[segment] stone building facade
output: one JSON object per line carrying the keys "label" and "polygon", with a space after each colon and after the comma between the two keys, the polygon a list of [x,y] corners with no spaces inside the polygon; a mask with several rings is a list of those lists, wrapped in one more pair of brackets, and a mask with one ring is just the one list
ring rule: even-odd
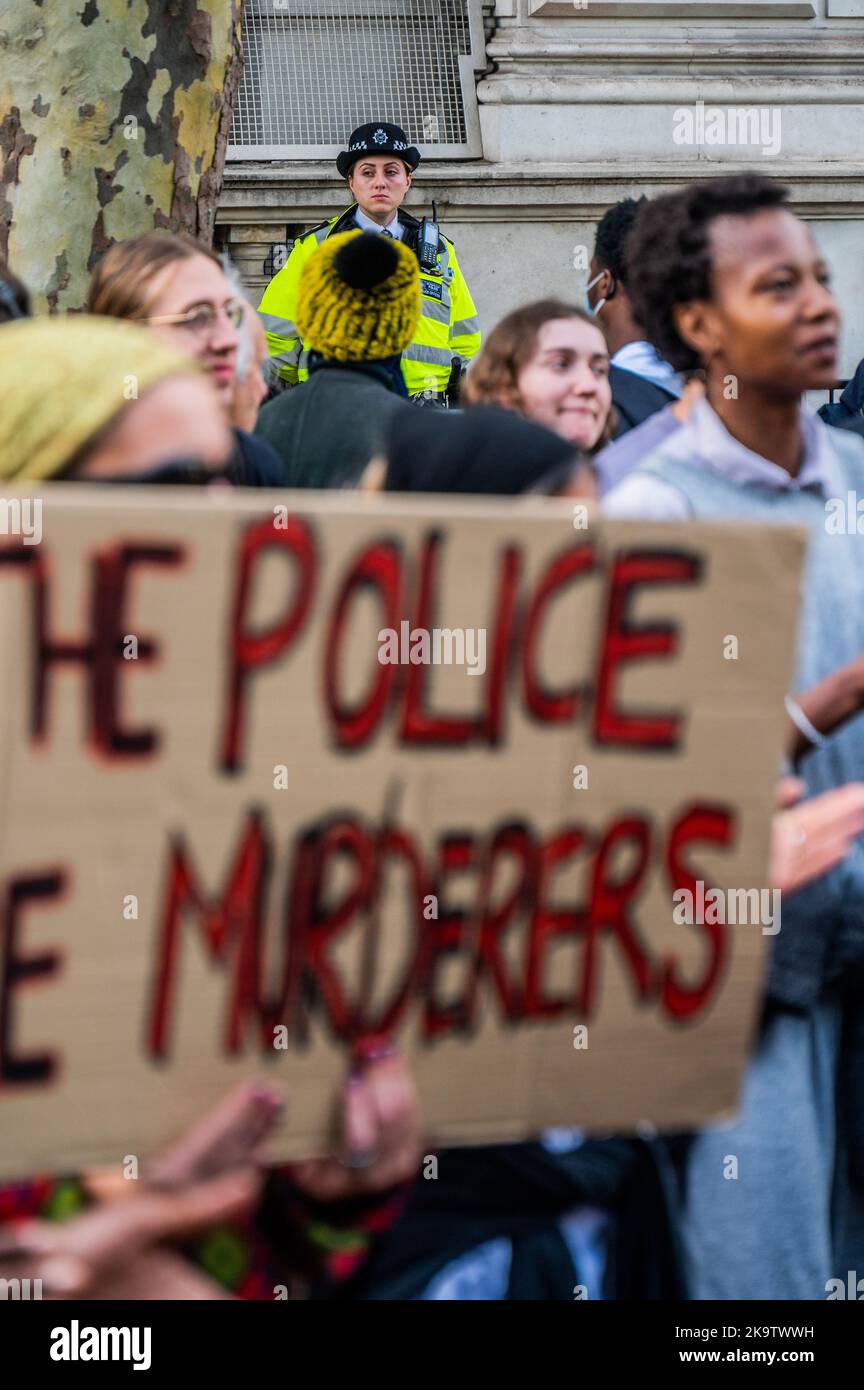
{"label": "stone building facade", "polygon": [[[610,204],[627,195],[653,195],[703,176],[755,167],[790,184],[794,208],[810,222],[832,265],[847,321],[841,369],[848,376],[864,349],[864,0],[498,0],[493,5],[466,0],[482,52],[474,55],[476,99],[474,142],[468,157],[432,155],[422,163],[407,206],[420,215],[435,197],[443,228],[455,242],[485,329],[516,304],[547,293],[580,299],[597,219]],[[240,265],[254,299],[298,232],[347,206],[331,157],[292,148],[290,158],[230,158],[218,218],[218,235]],[[399,120],[399,110],[366,113]],[[408,133],[422,146],[422,131]]]}

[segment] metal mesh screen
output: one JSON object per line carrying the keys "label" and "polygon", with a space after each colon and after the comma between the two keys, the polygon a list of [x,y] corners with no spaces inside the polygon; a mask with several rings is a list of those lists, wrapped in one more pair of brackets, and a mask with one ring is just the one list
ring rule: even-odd
{"label": "metal mesh screen", "polygon": [[244,19],[244,72],[232,125],[229,158],[322,157],[345,147],[351,129],[375,117],[394,121],[406,130],[409,140],[431,154],[480,155],[472,44],[480,14],[470,14],[476,0],[246,0]]}

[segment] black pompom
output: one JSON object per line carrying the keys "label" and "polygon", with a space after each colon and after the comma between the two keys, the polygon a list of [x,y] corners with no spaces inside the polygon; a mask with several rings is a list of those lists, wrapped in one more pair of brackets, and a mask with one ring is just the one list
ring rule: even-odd
{"label": "black pompom", "polygon": [[359,236],[351,238],[337,253],[333,262],[336,272],[344,282],[352,288],[369,291],[390,277],[398,266],[398,256],[392,239],[373,232],[364,232]]}

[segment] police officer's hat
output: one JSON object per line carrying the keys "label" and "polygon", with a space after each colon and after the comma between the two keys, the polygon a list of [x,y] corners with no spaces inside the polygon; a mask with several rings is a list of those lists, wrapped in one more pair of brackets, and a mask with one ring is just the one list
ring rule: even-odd
{"label": "police officer's hat", "polygon": [[347,177],[354,164],[365,155],[395,155],[414,171],[422,156],[417,148],[409,145],[406,133],[397,125],[383,121],[372,121],[355,129],[350,136],[348,150],[340,153],[337,158],[337,168],[343,178]]}

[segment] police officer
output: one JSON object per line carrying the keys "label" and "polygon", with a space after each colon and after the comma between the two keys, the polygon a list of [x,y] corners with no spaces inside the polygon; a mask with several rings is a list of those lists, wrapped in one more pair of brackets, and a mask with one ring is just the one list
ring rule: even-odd
{"label": "police officer", "polygon": [[[297,286],[302,267],[318,245],[330,236],[357,227],[401,239],[420,256],[421,222],[401,209],[421,157],[400,126],[375,120],[354,130],[347,149],[336,158],[339,173],[346,180],[354,202],[344,213],[321,223],[296,241],[287,262],[269,284],[259,305],[272,361],[282,381],[292,385],[308,378],[308,357],[294,324]],[[434,267],[421,260],[422,313],[413,340],[402,353],[402,370],[409,396],[415,399],[443,403],[449,384],[478,352],[481,340],[475,306],[457,260],[453,243],[439,233]]]}

